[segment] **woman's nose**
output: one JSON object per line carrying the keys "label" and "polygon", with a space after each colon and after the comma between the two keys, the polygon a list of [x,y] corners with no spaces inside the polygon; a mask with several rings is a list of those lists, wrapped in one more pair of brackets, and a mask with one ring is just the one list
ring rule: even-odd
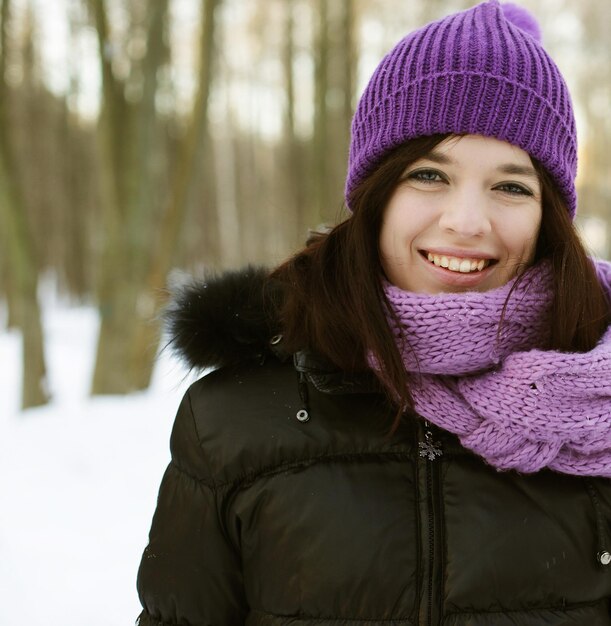
{"label": "woman's nose", "polygon": [[476,194],[462,193],[464,194],[453,194],[447,198],[439,220],[439,225],[442,230],[450,231],[462,237],[474,237],[488,234],[491,230],[491,225],[488,210],[484,198],[478,198]]}

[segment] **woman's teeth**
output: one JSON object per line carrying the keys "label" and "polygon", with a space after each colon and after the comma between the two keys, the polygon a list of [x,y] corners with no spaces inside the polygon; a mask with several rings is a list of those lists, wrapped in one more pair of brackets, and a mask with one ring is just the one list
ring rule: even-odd
{"label": "woman's teeth", "polygon": [[455,272],[467,273],[475,271],[481,271],[490,264],[490,261],[486,259],[481,259],[459,258],[455,257],[428,253],[427,255],[428,261],[436,265]]}

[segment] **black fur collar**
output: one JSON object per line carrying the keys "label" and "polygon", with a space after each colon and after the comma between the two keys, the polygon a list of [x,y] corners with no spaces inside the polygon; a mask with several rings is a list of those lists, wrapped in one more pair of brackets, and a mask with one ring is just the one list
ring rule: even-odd
{"label": "black fur collar", "polygon": [[269,349],[269,341],[278,331],[279,325],[274,315],[267,269],[249,266],[244,269],[213,276],[201,281],[192,280],[172,290],[173,294],[172,301],[165,313],[166,329],[168,336],[168,345],[188,367],[198,369],[235,365],[245,360],[262,357]]}
{"label": "black fur collar", "polygon": [[[280,287],[268,279],[268,269],[249,266],[244,269],[212,276],[200,281],[192,279],[172,288],[173,297],[164,315],[168,340],[167,344],[190,369],[201,369],[234,366],[247,360],[256,359],[261,361],[271,352],[283,361],[291,355],[283,351],[282,344],[272,345],[272,339],[280,334],[280,326],[276,312],[280,297]],[[296,371],[306,374],[311,383],[322,393],[368,393],[380,391],[379,381],[370,373],[347,376],[324,359],[306,350],[302,350],[292,356]]]}

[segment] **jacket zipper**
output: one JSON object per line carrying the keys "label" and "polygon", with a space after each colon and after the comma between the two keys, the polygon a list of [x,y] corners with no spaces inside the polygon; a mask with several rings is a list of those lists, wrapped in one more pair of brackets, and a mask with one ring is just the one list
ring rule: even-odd
{"label": "jacket zipper", "polygon": [[433,591],[436,560],[435,556],[436,544],[436,529],[435,500],[437,496],[438,469],[435,461],[444,454],[440,443],[434,440],[428,421],[424,422],[423,440],[418,443],[419,455],[424,461],[426,476],[429,557],[428,574],[426,624],[433,626]]}

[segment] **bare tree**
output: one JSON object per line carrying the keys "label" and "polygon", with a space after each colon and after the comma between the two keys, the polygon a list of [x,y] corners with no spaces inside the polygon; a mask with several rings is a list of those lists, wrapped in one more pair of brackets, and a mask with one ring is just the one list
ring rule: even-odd
{"label": "bare tree", "polygon": [[315,199],[309,224],[310,228],[325,220],[334,220],[341,206],[343,185],[349,141],[349,128],[353,110],[356,58],[354,34],[355,24],[354,0],[331,3],[326,0],[318,0],[318,31],[315,46],[315,92],[313,154]]}
{"label": "bare tree", "polygon": [[[32,230],[28,222],[23,190],[20,185],[10,117],[10,94],[6,80],[6,64],[9,51],[8,34],[11,23],[11,0],[1,0],[0,7],[1,30],[0,37],[0,213],[2,241],[11,275],[11,289],[7,296],[12,299],[18,324],[21,330],[23,346],[23,361],[22,407],[26,408],[44,404],[49,400],[46,382],[46,368],[44,350],[44,341],[40,307],[38,299],[38,265]],[[31,41],[27,41],[26,46],[33,45]]]}
{"label": "bare tree", "polygon": [[[215,22],[215,14],[222,0],[201,0],[201,13],[202,19],[199,62],[198,84],[197,91],[179,152],[178,163],[171,183],[170,194],[161,216],[159,231],[146,284],[146,293],[155,303],[154,310],[158,310],[164,304],[166,295],[165,291],[167,275],[172,265],[185,220],[189,191],[191,187],[198,153],[206,148],[202,143],[207,136],[208,104],[212,81]],[[134,380],[136,388],[145,388],[149,384],[154,358],[159,341],[160,331],[158,322],[151,318],[147,322],[138,324],[133,340],[130,344],[131,368],[135,373]],[[142,359],[143,354],[148,354],[150,358]]]}
{"label": "bare tree", "polygon": [[[163,26],[167,13],[168,0],[159,0],[147,14],[145,27],[146,53],[140,67],[142,78],[139,96],[133,104],[127,97],[133,75],[118,79],[113,70],[113,46],[105,3],[101,0],[89,0],[97,32],[103,89],[102,109],[98,135],[100,147],[100,176],[104,210],[104,243],[98,293],[101,322],[92,387],[92,393],[123,393],[137,388],[130,344],[130,339],[137,323],[138,298],[152,252],[150,248],[152,201],[151,189],[156,187],[153,166],[155,155],[154,137],[156,130],[155,100],[157,72],[163,60]],[[133,27],[128,36],[136,36]]]}
{"label": "bare tree", "polygon": [[[295,46],[295,0],[284,0],[284,31],[283,60],[284,91],[285,101],[283,166],[280,173],[286,185],[286,193],[287,201],[294,211],[297,217],[303,214],[305,202],[305,194],[303,170],[303,153],[300,142],[297,136],[295,114],[295,72],[294,68]],[[293,236],[297,242],[303,236],[301,220],[296,219],[296,228]]]}

